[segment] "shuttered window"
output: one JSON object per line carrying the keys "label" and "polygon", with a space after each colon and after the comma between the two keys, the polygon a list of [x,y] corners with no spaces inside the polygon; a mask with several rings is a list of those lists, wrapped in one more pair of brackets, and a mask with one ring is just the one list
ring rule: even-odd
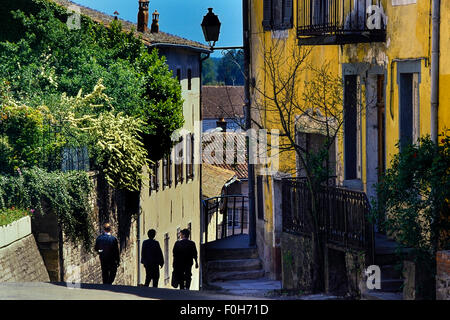
{"label": "shuttered window", "polygon": [[293,27],[293,0],[263,0],[263,21],[262,23],[264,30],[279,30],[291,28]]}
{"label": "shuttered window", "polygon": [[271,29],[272,19],[272,0],[263,0],[263,23],[264,30],[269,30]]}
{"label": "shuttered window", "polygon": [[293,0],[284,0],[283,5],[283,27],[287,29],[288,28],[292,28],[293,26]]}

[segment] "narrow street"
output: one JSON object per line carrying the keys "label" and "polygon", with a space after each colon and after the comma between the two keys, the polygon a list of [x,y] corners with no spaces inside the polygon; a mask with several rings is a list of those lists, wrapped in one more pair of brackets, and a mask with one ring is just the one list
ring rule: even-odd
{"label": "narrow street", "polygon": [[90,284],[81,284],[79,288],[69,287],[64,283],[50,283],[34,282],[32,283],[0,283],[0,300],[266,300],[266,298],[219,294],[213,292],[197,291],[184,291],[172,289],[154,288],[114,285]]}

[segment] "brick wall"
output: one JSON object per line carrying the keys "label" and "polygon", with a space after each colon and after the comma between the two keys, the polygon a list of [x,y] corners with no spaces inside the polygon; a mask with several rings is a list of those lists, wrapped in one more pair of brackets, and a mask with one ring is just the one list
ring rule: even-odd
{"label": "brick wall", "polygon": [[437,253],[436,258],[437,265],[436,288],[436,300],[450,300],[450,250],[445,251],[441,251]]}
{"label": "brick wall", "polygon": [[29,235],[2,248],[0,248],[0,282],[48,282],[50,279],[37,246],[33,235],[29,233]]}

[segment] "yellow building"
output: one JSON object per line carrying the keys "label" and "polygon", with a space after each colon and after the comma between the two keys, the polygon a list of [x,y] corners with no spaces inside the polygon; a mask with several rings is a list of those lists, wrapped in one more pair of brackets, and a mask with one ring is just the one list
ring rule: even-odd
{"label": "yellow building", "polygon": [[[181,44],[158,44],[159,53],[166,57],[168,65],[178,77],[182,88],[183,112],[185,123],[179,133],[181,140],[172,150],[171,154],[158,162],[151,168],[154,174],[150,176],[150,185],[141,189],[140,242],[147,239],[147,232],[150,228],[156,230],[155,240],[159,241],[164,254],[165,264],[160,273],[159,287],[171,287],[170,282],[172,271],[173,256],[172,249],[179,236],[179,231],[186,228],[191,230],[191,240],[195,242],[199,259],[202,228],[201,219],[201,160],[200,156],[201,144],[201,125],[200,92],[201,88],[200,53],[208,51],[202,45],[191,42],[189,46]],[[193,267],[191,289],[198,290],[201,282],[199,269]],[[145,275],[144,265],[140,265],[140,276],[143,282]],[[146,172],[150,174],[147,167]]]}
{"label": "yellow building", "polygon": [[[305,103],[303,93],[310,94],[304,81],[312,81],[315,73],[310,70],[328,64],[329,75],[340,78],[343,91],[341,107],[342,123],[334,147],[336,163],[335,170],[338,185],[365,192],[369,197],[375,197],[374,185],[378,180],[378,176],[389,164],[394,154],[398,153],[397,142],[415,141],[419,136],[430,134],[432,126],[431,106],[432,78],[432,42],[433,36],[432,1],[418,0],[268,0],[262,1],[250,0],[249,8],[251,60],[252,106],[260,111],[253,114],[268,129],[281,128],[281,119],[274,105],[274,92],[279,92],[278,104],[286,106],[291,97],[281,94],[288,83],[293,86],[291,91],[300,104]],[[274,277],[280,277],[280,263],[279,237],[281,225],[277,216],[279,202],[273,194],[275,182],[273,176],[262,176],[258,181],[257,190],[264,193],[264,208],[258,208],[258,242],[265,245],[260,250],[266,261],[266,270]],[[438,133],[442,133],[450,124],[449,97],[446,92],[450,87],[450,62],[447,52],[450,40],[448,36],[450,12],[450,1],[440,1],[440,65],[438,73],[439,104],[437,116]],[[295,176],[297,172],[295,153],[291,151],[281,155],[279,171]],[[280,79],[288,79],[295,74],[295,81],[280,83]],[[289,115],[293,126],[296,115]],[[295,62],[302,58],[302,63]]]}

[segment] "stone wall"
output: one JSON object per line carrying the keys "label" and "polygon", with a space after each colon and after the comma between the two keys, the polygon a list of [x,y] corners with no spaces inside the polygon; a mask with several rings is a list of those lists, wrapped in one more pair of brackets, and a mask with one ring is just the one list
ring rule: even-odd
{"label": "stone wall", "polygon": [[0,282],[48,282],[50,279],[38,249],[33,235],[29,234],[23,238],[11,243],[4,247],[0,248]]}
{"label": "stone wall", "polygon": [[121,260],[114,284],[129,285],[137,285],[137,223],[133,215],[137,210],[138,206],[135,194],[112,190],[105,181],[97,176],[91,176],[95,187],[95,193],[91,196],[93,206],[92,219],[93,223],[92,227],[96,232],[92,239],[92,247],[86,250],[82,244],[77,244],[70,241],[61,230],[56,216],[49,211],[42,215],[36,214],[32,220],[32,229],[49,275],[52,282],[62,281],[67,282],[96,283],[102,283],[100,260],[97,253],[93,251],[96,237],[101,234],[103,224],[109,222],[112,227],[112,234],[118,238],[120,246]]}
{"label": "stone wall", "polygon": [[312,243],[310,238],[290,234],[286,233],[282,233],[281,240],[282,280],[282,288],[288,290],[295,290],[300,291],[303,293],[309,293],[313,290],[312,277],[312,270],[313,266],[312,255]]}
{"label": "stone wall", "polygon": [[[100,261],[97,253],[87,251],[82,244],[74,244],[64,237],[62,248],[63,257],[62,261],[63,263],[63,277],[62,281],[67,282],[96,283],[102,283],[102,279]],[[121,248],[121,262],[119,266],[114,284],[127,285],[137,285],[137,272],[136,268],[137,256],[136,232],[134,231],[131,236],[127,241],[127,245]],[[134,222],[133,229],[136,230],[136,226]]]}
{"label": "stone wall", "polygon": [[[359,297],[363,288],[364,280],[364,272],[366,261],[366,255],[362,252],[338,250],[327,248],[324,256],[325,268],[324,272],[325,288],[325,292],[336,295],[343,296]],[[314,267],[312,254],[313,246],[312,241],[310,237],[291,234],[283,232],[281,238],[282,280],[282,288],[304,294],[311,293],[314,289],[312,280]]]}
{"label": "stone wall", "polygon": [[437,253],[436,260],[437,266],[436,287],[436,300],[450,300],[450,250],[445,251],[441,251]]}

